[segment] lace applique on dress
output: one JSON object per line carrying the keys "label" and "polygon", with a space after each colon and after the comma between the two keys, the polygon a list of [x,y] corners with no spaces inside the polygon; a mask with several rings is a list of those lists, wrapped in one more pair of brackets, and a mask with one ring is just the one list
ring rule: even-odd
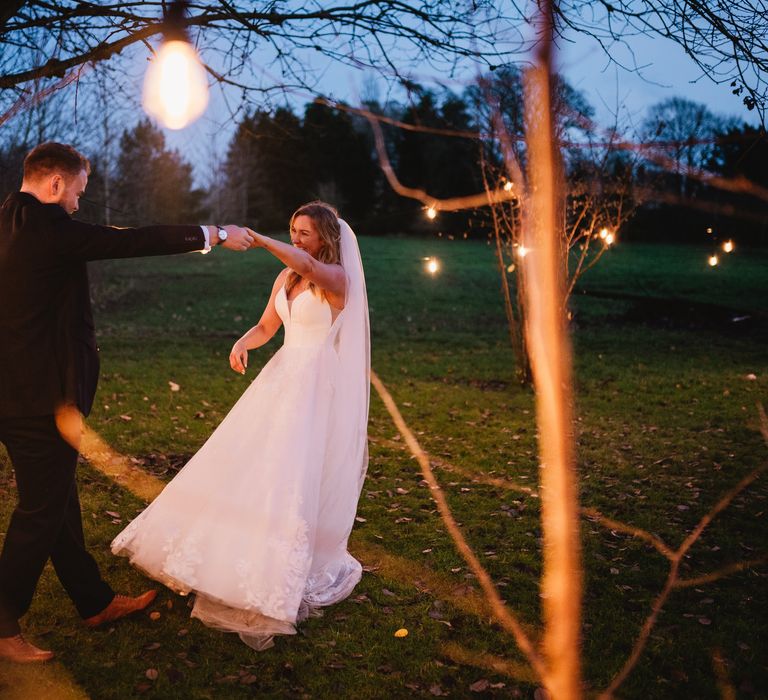
{"label": "lace applique on dress", "polygon": [[238,559],[235,569],[239,579],[238,587],[243,593],[247,609],[259,611],[265,615],[278,619],[287,620],[295,614],[303,593],[310,562],[308,527],[305,521],[298,519],[292,536],[288,538],[270,538],[266,545],[275,568],[283,574],[280,586],[267,591],[262,588],[260,572],[246,559]]}
{"label": "lace applique on dress", "polygon": [[204,562],[198,546],[200,536],[193,534],[185,537],[178,541],[179,537],[177,533],[167,537],[163,549],[167,555],[162,565],[162,570],[166,575],[190,588],[194,588],[197,583],[196,568]]}

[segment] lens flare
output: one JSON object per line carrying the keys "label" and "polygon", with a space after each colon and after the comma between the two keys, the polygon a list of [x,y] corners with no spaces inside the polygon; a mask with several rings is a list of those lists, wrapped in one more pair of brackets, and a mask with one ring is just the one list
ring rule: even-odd
{"label": "lens flare", "polygon": [[433,276],[437,274],[440,269],[440,265],[439,261],[435,258],[431,257],[424,258],[425,264],[425,268],[428,273]]}

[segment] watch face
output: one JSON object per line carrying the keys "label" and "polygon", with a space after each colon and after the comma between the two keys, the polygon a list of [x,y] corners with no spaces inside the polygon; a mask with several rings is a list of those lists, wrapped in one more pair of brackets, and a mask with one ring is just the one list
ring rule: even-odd
{"label": "watch face", "polygon": [[228,233],[223,229],[218,229],[218,234],[220,241],[224,241],[228,238]]}

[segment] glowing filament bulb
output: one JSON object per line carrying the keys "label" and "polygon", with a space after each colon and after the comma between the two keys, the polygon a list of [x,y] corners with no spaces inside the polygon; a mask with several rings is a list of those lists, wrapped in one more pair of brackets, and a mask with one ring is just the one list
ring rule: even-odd
{"label": "glowing filament bulb", "polygon": [[529,249],[524,246],[525,245],[520,245],[517,250],[517,253],[520,258],[524,258],[529,253]]}
{"label": "glowing filament bulb", "polygon": [[431,275],[435,275],[439,271],[440,267],[438,260],[435,258],[429,257],[425,259],[425,268]]}
{"label": "glowing filament bulb", "polygon": [[609,232],[604,238],[604,240],[607,246],[611,245],[615,242],[615,238],[614,234]]}
{"label": "glowing filament bulb", "polygon": [[428,219],[433,220],[436,218],[437,213],[436,209],[432,206],[429,206],[426,211],[426,215]]}
{"label": "glowing filament bulb", "polygon": [[729,253],[733,251],[734,249],[734,244],[732,240],[729,240],[724,242],[722,248],[724,252]]}
{"label": "glowing filament bulb", "polygon": [[713,254],[708,259],[708,264],[712,267],[717,266],[719,261],[718,256]]}
{"label": "glowing filament bulb", "polygon": [[205,71],[193,47],[185,41],[174,40],[164,43],[151,61],[146,74],[143,95],[143,104],[146,112],[170,129],[181,129],[197,119],[204,111],[208,102],[208,88]]}
{"label": "glowing filament bulb", "polygon": [[509,181],[506,181],[503,186],[503,189],[507,192],[511,191],[513,188],[513,182]]}
{"label": "glowing filament bulb", "polygon": [[607,228],[602,228],[599,233],[599,237],[604,240],[606,239],[609,234],[609,232]]}

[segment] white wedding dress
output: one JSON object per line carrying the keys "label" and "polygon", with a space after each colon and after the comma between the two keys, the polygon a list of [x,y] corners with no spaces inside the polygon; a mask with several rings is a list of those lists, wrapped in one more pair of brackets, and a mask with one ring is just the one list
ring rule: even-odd
{"label": "white wedding dress", "polygon": [[270,646],[272,634],[295,634],[295,625],[318,608],[347,598],[361,577],[361,565],[346,550],[367,465],[367,424],[370,364],[367,303],[357,242],[348,226],[342,222],[342,262],[348,277],[346,306],[334,321],[330,305],[317,293],[305,289],[289,303],[283,286],[274,301],[285,330],[284,344],[261,371],[208,440],[149,507],[133,520],[112,542],[113,553],[130,557],[132,564],[178,593],[196,593],[192,615],[211,627],[239,633],[244,641],[258,650]]}

